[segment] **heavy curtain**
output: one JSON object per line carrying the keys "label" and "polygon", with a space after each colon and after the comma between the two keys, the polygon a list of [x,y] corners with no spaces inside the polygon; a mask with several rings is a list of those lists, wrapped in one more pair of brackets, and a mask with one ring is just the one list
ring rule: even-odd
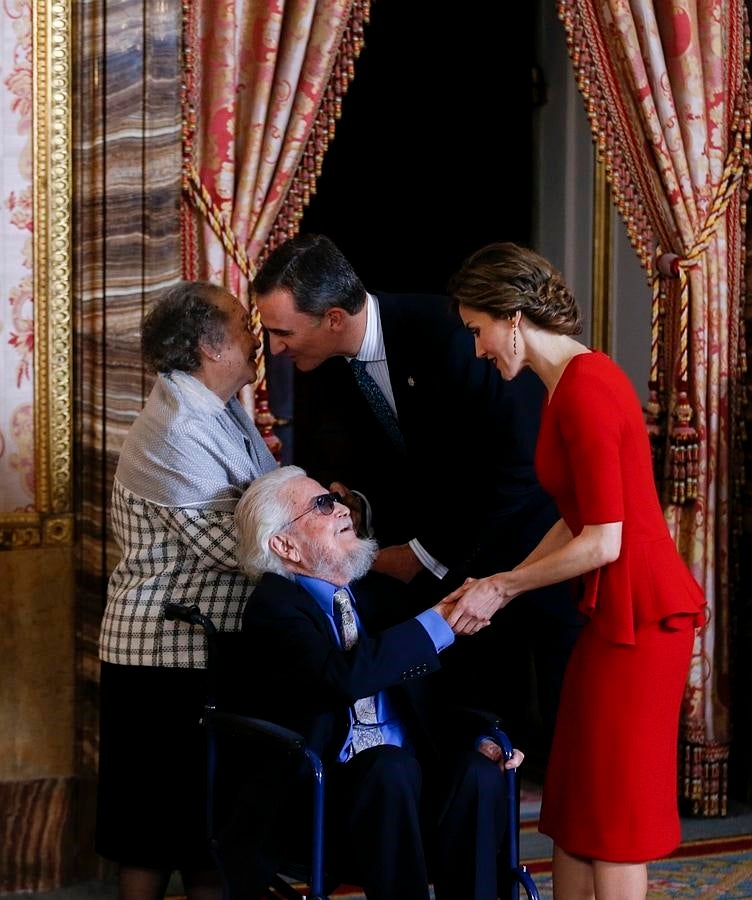
{"label": "heavy curtain", "polygon": [[[188,0],[185,6],[184,37],[184,198],[182,230],[184,277],[206,279],[227,287],[248,305],[248,286],[258,262],[279,243],[295,234],[312,192],[341,110],[341,100],[353,76],[370,0]],[[256,420],[272,443],[263,358],[256,390]],[[260,322],[254,310],[254,327],[261,334]]]}
{"label": "heavy curtain", "polygon": [[697,639],[684,705],[680,741],[680,795],[693,814],[722,815],[726,813],[728,748],[730,739],[729,680],[730,556],[736,524],[732,521],[734,492],[738,489],[745,352],[742,322],[745,205],[748,190],[750,107],[746,11],[741,0],[559,0],[559,14],[565,26],[569,49],[598,150],[635,250],[653,285],[652,357],[648,419],[667,521],[709,604],[709,620]]}

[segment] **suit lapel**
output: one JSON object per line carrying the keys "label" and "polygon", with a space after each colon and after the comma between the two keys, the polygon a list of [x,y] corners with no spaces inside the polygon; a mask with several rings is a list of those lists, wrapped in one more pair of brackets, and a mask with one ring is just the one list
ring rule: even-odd
{"label": "suit lapel", "polygon": [[390,379],[399,421],[403,434],[410,428],[410,424],[413,420],[418,396],[415,391],[414,356],[410,351],[410,341],[416,339],[411,333],[410,326],[399,303],[399,296],[382,295],[376,297],[379,308],[382,330]]}
{"label": "suit lapel", "polygon": [[303,603],[305,607],[312,615],[319,627],[326,635],[333,647],[339,646],[332,630],[331,623],[317,602],[306,589],[296,582],[292,582],[296,592],[297,603]]}

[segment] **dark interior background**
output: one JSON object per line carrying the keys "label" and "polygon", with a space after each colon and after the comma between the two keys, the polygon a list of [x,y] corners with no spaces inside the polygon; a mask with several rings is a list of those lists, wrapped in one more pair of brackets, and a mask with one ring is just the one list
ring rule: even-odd
{"label": "dark interior background", "polygon": [[[302,220],[301,231],[327,234],[348,257],[368,290],[444,293],[449,278],[467,255],[492,240],[531,241],[533,148],[532,143],[534,24],[535,4],[467,0],[458,11],[423,0],[373,0],[371,19],[365,30],[365,45],[355,67],[355,77],[343,101],[342,116],[324,161],[318,188]],[[267,355],[272,408],[278,416],[294,420],[294,377],[288,362]],[[283,463],[294,458],[294,425],[276,429],[283,442]]]}
{"label": "dark interior background", "polygon": [[326,233],[346,253],[368,290],[444,292],[448,278],[466,255],[489,241],[501,239],[530,242],[532,177],[531,126],[534,4],[468,1],[458,8],[420,0],[375,0],[355,76],[343,102],[343,114],[325,160],[317,192],[303,218],[301,231]]}

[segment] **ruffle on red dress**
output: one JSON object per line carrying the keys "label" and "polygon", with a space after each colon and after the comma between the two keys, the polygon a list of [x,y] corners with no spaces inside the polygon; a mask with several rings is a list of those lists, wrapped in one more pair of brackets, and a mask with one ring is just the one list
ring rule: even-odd
{"label": "ruffle on red dress", "polygon": [[633,645],[635,641],[635,629],[641,625],[659,621],[672,630],[679,626],[676,617],[692,616],[694,627],[701,627],[705,622],[705,599],[699,586],[680,557],[671,537],[627,544],[617,560],[582,576],[582,596],[578,603],[579,610],[591,619],[593,625],[604,639],[616,644]]}

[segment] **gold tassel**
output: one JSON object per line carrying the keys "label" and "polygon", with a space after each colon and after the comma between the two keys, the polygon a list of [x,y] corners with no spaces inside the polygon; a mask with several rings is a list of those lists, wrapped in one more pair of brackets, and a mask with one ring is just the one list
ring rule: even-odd
{"label": "gold tassel", "polygon": [[695,501],[698,496],[699,454],[699,438],[696,430],[691,422],[693,412],[689,402],[686,390],[681,390],[678,395],[669,442],[669,468],[670,496],[672,504],[681,505]]}

